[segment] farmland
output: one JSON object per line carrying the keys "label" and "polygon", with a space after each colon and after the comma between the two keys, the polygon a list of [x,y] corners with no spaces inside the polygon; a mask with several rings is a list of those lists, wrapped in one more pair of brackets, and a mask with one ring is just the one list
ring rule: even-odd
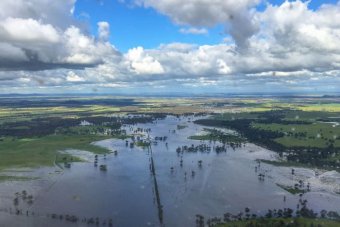
{"label": "farmland", "polygon": [[[70,148],[76,149],[85,148],[90,151],[99,152],[105,152],[100,148],[90,145],[90,143],[111,136],[124,138],[124,132],[120,131],[121,125],[146,121],[151,121],[156,117],[163,117],[167,114],[177,115],[194,114],[212,114],[215,122],[209,121],[214,126],[230,128],[240,132],[242,136],[249,140],[279,152],[290,152],[289,161],[296,162],[298,153],[305,154],[307,150],[321,155],[314,157],[327,162],[321,162],[320,166],[327,165],[336,166],[339,158],[340,140],[340,129],[338,121],[340,116],[339,104],[337,97],[271,97],[267,98],[237,97],[227,99],[223,98],[154,98],[142,99],[138,98],[100,97],[71,97],[66,99],[62,97],[48,97],[12,98],[5,97],[0,100],[0,125],[1,151],[4,157],[0,163],[1,168],[25,165],[19,160],[24,160],[32,154],[30,162],[25,161],[27,166],[46,165],[54,165],[56,155],[55,151]],[[191,139],[206,140],[220,140],[221,135],[210,132],[204,135],[192,136]],[[239,140],[235,135],[226,135],[228,140]],[[141,117],[127,118],[131,114],[139,114],[146,115]],[[94,123],[93,125],[79,126],[82,121]],[[178,126],[179,131],[186,126]],[[314,160],[312,165],[317,165],[318,162]],[[302,159],[304,163],[309,161]],[[260,134],[258,138],[253,137]]]}
{"label": "farmland", "polygon": [[[86,220],[92,223],[91,216],[95,215],[106,223],[116,221],[123,225],[127,222],[137,224],[132,220],[119,216],[111,217],[110,209],[128,208],[137,201],[151,209],[135,208],[145,211],[145,219],[154,223],[163,223],[163,218],[169,226],[185,223],[190,227],[196,215],[196,223],[218,223],[222,226],[275,225],[294,223],[305,225],[316,224],[336,226],[338,216],[327,219],[318,219],[321,215],[319,206],[315,212],[307,207],[307,200],[304,196],[310,193],[324,193],[322,197],[309,198],[311,204],[326,201],[322,207],[327,210],[338,209],[337,200],[329,200],[339,195],[336,181],[339,168],[340,141],[338,99],[333,97],[273,97],[185,98],[59,97],[24,98],[16,99],[0,98],[0,183],[24,190],[42,187],[42,191],[36,190],[37,205],[25,212],[35,221],[44,216],[53,220],[64,215],[64,204],[77,207],[74,215],[62,222]],[[222,224],[217,221],[224,219],[210,217],[224,211],[237,213],[247,208],[248,204],[259,212],[253,214],[249,213],[234,215]],[[4,189],[8,206],[1,211],[11,213],[13,200],[18,201],[22,192],[16,192],[14,199],[12,189]],[[83,210],[92,198],[96,205],[87,212]],[[175,208],[172,204],[173,197],[184,201]],[[118,201],[107,209],[100,207],[108,201]],[[198,215],[194,209],[187,209],[187,204],[191,207],[197,207],[206,217]],[[63,203],[62,209],[55,203],[51,203],[51,198],[56,198]],[[24,213],[20,213],[21,206],[14,204],[18,216],[25,217]],[[273,213],[271,218],[266,218],[267,210],[273,208]],[[47,212],[44,208],[47,203],[52,208]],[[133,196],[133,201],[119,200]],[[33,217],[33,212],[40,212],[40,216]],[[73,193],[65,197],[65,190]],[[242,191],[242,198],[234,197]],[[326,174],[319,178],[316,173]],[[233,204],[227,209],[225,204]],[[323,108],[316,107],[323,104]]]}

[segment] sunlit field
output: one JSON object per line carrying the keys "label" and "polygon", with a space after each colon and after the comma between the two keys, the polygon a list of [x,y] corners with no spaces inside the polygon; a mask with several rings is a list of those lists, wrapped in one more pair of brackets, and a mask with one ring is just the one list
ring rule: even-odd
{"label": "sunlit field", "polygon": [[[220,226],[279,226],[286,225],[301,226],[308,225],[337,226],[339,217],[337,212],[340,189],[337,179],[340,167],[340,140],[338,100],[334,98],[316,97],[297,97],[288,99],[283,97],[261,98],[257,97],[209,98],[123,98],[119,97],[54,99],[45,96],[38,101],[34,98],[23,98],[16,100],[1,99],[2,104],[0,120],[0,186],[17,187],[15,196],[11,190],[4,190],[6,204],[0,210],[11,216],[11,209],[17,209],[24,222],[26,216],[38,223],[56,223],[55,219],[65,218],[63,210],[53,205],[46,214],[42,206],[50,203],[51,196],[59,198],[61,202],[75,208],[63,223],[69,227],[77,223],[92,223],[90,216],[96,215],[103,222],[121,225],[132,224],[126,218],[112,217],[105,210],[105,215],[97,214],[99,207],[85,211],[80,206],[86,206],[86,199],[79,202],[81,198],[87,197],[95,190],[108,190],[106,175],[111,175],[110,184],[117,184],[129,191],[136,187],[133,182],[124,183],[126,179],[137,177],[144,180],[142,198],[136,194],[135,200],[141,200],[150,207],[143,217],[154,223],[166,223],[171,225],[196,223],[199,227],[203,223]],[[68,184],[76,189],[89,178],[98,179],[93,183],[88,183],[88,191],[72,192],[71,200],[60,194]],[[194,189],[199,186],[204,190],[213,191],[222,201],[205,206],[213,200],[210,193],[198,200],[200,193]],[[247,189],[247,199],[233,200],[230,196],[241,188]],[[271,196],[271,200],[258,207],[255,197]],[[185,203],[179,203],[176,210],[171,204],[171,196],[180,197]],[[234,178],[236,169],[243,169],[240,179]],[[31,194],[28,200],[22,200],[23,195],[20,190]],[[187,210],[184,204],[191,204],[199,210]],[[232,209],[223,209],[225,203],[235,204]],[[113,209],[123,209],[127,203],[121,203]],[[116,201],[118,194],[112,193],[109,198]],[[327,108],[316,108],[320,103],[326,103]],[[241,178],[247,179],[245,184],[238,185]],[[120,176],[119,172],[129,174],[128,178]],[[234,182],[231,186],[223,183],[227,180]],[[324,197],[310,197],[320,192]],[[92,198],[102,201],[102,197],[98,195]],[[225,213],[211,212],[214,208]],[[313,208],[314,203],[323,204]],[[150,203],[153,194],[155,203]],[[330,197],[334,201],[328,205]],[[182,191],[182,187],[191,189]],[[131,169],[138,169],[138,174]],[[188,214],[192,219],[185,219]],[[168,192],[167,187],[174,188]],[[93,178],[97,173],[99,178]],[[152,181],[147,183],[150,176]]]}

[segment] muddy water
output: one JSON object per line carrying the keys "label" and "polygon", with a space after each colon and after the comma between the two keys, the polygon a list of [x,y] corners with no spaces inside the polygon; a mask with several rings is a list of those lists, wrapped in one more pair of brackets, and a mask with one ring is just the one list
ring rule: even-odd
{"label": "muddy water", "polygon": [[[152,151],[162,212],[163,226],[195,226],[195,215],[200,214],[206,217],[222,216],[224,212],[237,213],[246,207],[250,207],[252,213],[263,214],[269,208],[296,208],[299,197],[290,194],[276,185],[277,178],[284,178],[283,172],[287,170],[263,164],[260,168],[267,173],[264,181],[259,181],[255,169],[257,158],[268,159],[275,159],[276,154],[252,144],[247,144],[243,147],[234,150],[229,148],[226,153],[184,153],[182,158],[176,152],[177,147],[191,144],[198,145],[200,141],[189,140],[188,136],[200,133],[204,127],[193,124],[189,118],[178,119],[173,117],[168,117],[153,124],[141,124],[133,127],[151,128],[150,137],[167,136],[167,147],[165,142],[160,142],[156,145],[152,145]],[[58,220],[52,220],[49,216],[54,213],[59,214],[71,214],[83,218],[97,217],[101,220],[113,219],[113,226],[160,226],[159,211],[156,197],[154,179],[150,169],[151,152],[143,149],[126,147],[124,140],[104,140],[96,143],[112,150],[118,150],[118,155],[110,154],[105,157],[100,155],[98,165],[105,164],[109,167],[107,172],[101,172],[93,163],[94,155],[86,153],[82,153],[90,162],[72,164],[72,167],[58,174],[49,169],[35,170],[44,174],[42,179],[30,182],[0,183],[1,197],[1,204],[3,208],[13,207],[11,197],[15,191],[26,190],[34,193],[35,201],[32,206],[21,204],[22,209],[34,212],[34,216],[16,216],[8,212],[0,212],[0,223],[11,226],[88,226],[80,222],[73,224]],[[328,209],[340,211],[340,197],[333,193],[319,191],[308,193],[304,196],[315,210]],[[181,130],[177,130],[178,124],[189,126]],[[203,160],[202,168],[198,166],[198,160]],[[183,167],[179,165],[183,158]],[[126,131],[131,132],[128,126]],[[212,142],[211,146],[218,145]],[[48,171],[52,172],[46,177]],[[285,195],[286,201],[282,200]]]}

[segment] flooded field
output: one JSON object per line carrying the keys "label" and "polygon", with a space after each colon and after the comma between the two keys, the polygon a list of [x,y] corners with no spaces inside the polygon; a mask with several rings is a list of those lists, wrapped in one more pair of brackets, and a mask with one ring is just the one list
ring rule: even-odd
{"label": "flooded field", "polygon": [[[222,144],[207,141],[189,140],[189,136],[201,134],[204,127],[193,123],[194,118],[169,116],[164,119],[151,123],[124,127],[128,133],[137,132],[141,138],[150,138],[153,142],[150,148],[130,147],[130,141],[111,139],[96,142],[97,145],[109,148],[113,152],[107,156],[99,155],[97,167],[94,165],[95,155],[84,151],[65,151],[82,157],[86,162],[72,164],[70,168],[43,168],[18,172],[17,175],[41,177],[33,181],[4,182],[0,183],[0,222],[7,226],[88,226],[89,219],[104,226],[195,226],[197,213],[207,218],[220,217],[227,212],[235,214],[243,212],[247,206],[253,214],[264,215],[268,209],[296,208],[301,196],[289,193],[282,186],[292,186],[301,181],[310,187],[310,192],[304,193],[303,198],[308,200],[309,207],[316,211],[329,210],[340,211],[340,176],[338,172],[323,172],[301,168],[294,168],[295,172],[292,176],[290,167],[279,167],[257,162],[256,159],[276,160],[277,154],[250,143],[234,149],[228,146],[226,152],[215,153],[214,147]],[[24,190],[33,197],[33,204],[21,199],[18,204],[22,214],[17,215],[13,204],[14,194]],[[189,152],[177,153],[176,148],[184,146],[197,146],[203,144],[208,145],[213,149],[209,152]],[[65,221],[66,214],[79,217],[79,221],[75,223]],[[107,171],[100,171],[100,165],[106,165]],[[156,136],[166,138],[161,140],[156,140]],[[264,175],[259,180],[259,174]]]}

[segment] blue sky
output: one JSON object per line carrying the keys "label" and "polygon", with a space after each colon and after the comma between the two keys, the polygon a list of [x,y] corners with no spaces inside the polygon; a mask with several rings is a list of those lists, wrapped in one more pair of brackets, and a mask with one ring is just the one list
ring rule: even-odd
{"label": "blue sky", "polygon": [[[171,19],[158,13],[155,9],[138,7],[122,3],[117,0],[77,0],[75,8],[75,15],[90,25],[90,30],[93,35],[97,35],[97,22],[102,21],[106,21],[110,23],[110,27],[111,33],[110,40],[120,51],[125,52],[132,47],[142,46],[147,49],[158,47],[160,44],[176,42],[191,43],[199,45],[211,45],[221,43],[225,37],[223,25],[219,24],[209,29],[209,34],[203,35],[183,34],[179,32],[180,28],[187,27],[174,24]],[[338,0],[312,0],[309,4],[310,9],[315,10],[323,4],[335,4]],[[274,5],[281,5],[285,0],[270,0],[268,2]],[[266,2],[262,2],[256,7],[260,11],[264,10],[266,6]]]}
{"label": "blue sky", "polygon": [[169,18],[160,14],[153,9],[149,9],[123,4],[116,0],[105,0],[101,1],[89,0],[82,0],[77,2],[75,9],[75,14],[90,24],[91,31],[93,35],[96,35],[97,29],[97,22],[102,21],[106,21],[110,23],[111,31],[110,41],[120,50],[124,52],[133,47],[142,46],[145,48],[155,48],[164,43],[180,42],[189,43],[194,43],[200,45],[220,43],[224,37],[220,34],[223,33],[223,26],[217,25],[210,29],[209,34],[205,35],[193,35],[180,33],[179,30],[182,26],[175,25]]}
{"label": "blue sky", "polygon": [[229,93],[269,92],[322,93],[340,91],[340,0],[289,0],[153,0],[60,0],[56,1],[36,0],[0,0],[0,93],[55,93],[87,93],[91,92],[120,93],[172,93],[176,92]]}

